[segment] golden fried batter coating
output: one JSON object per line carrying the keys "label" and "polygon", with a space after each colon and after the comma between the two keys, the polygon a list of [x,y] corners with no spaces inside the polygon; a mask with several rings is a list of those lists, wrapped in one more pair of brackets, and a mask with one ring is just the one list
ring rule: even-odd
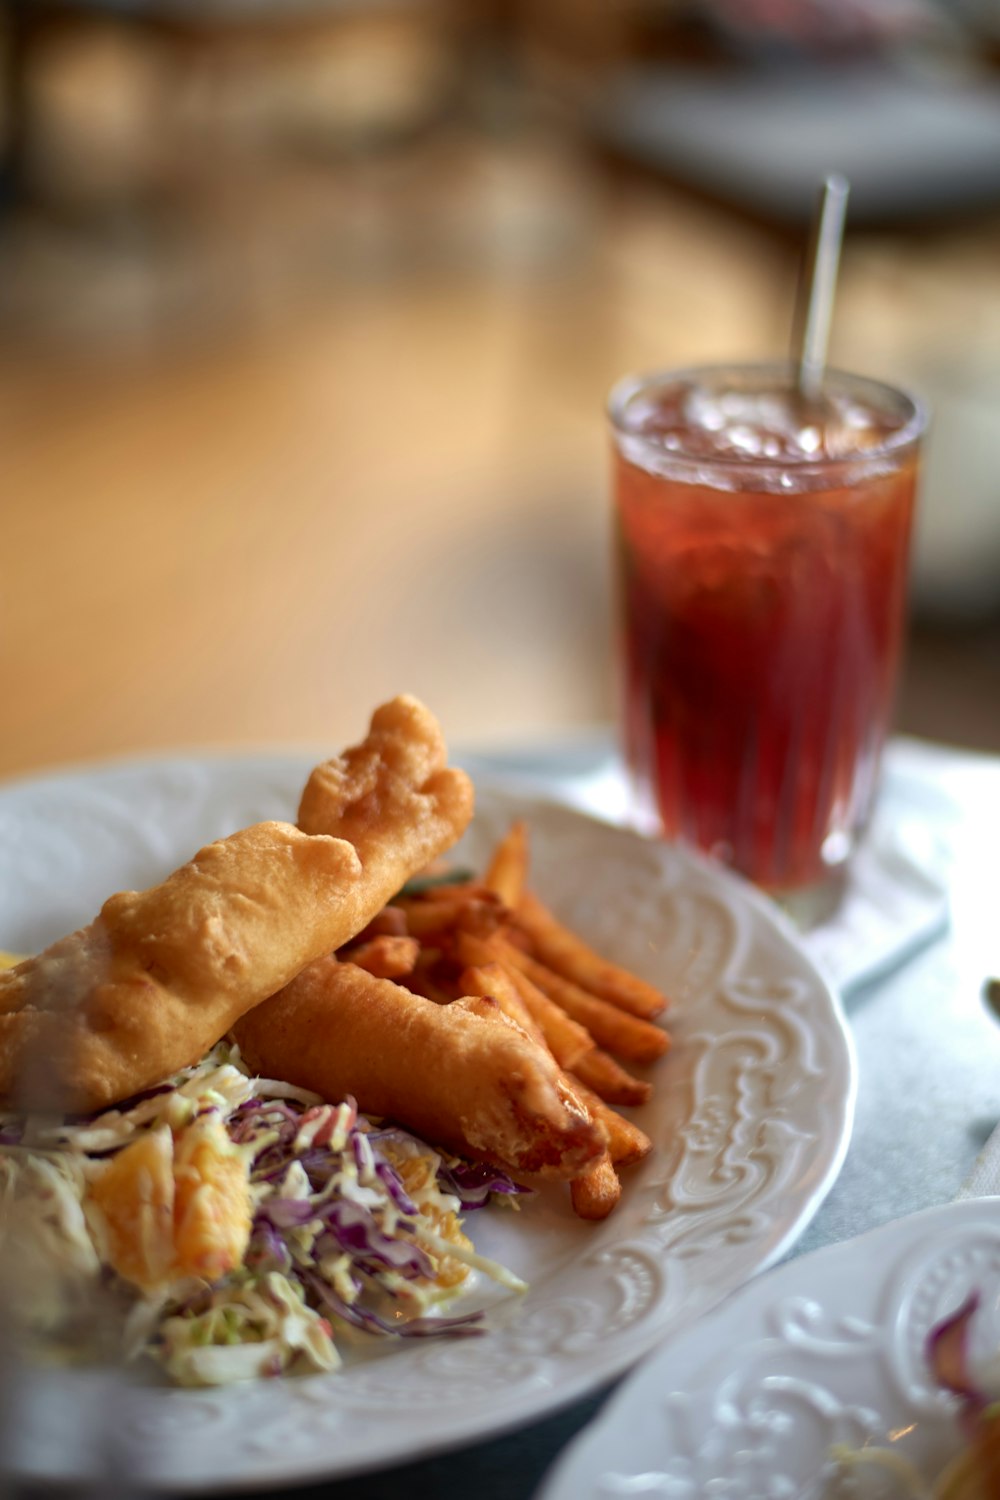
{"label": "golden fried batter coating", "polygon": [[369,739],[316,773],[340,789],[335,802],[320,794],[318,805],[345,833],[265,822],[209,845],[158,887],[111,896],[93,923],[11,970],[0,972],[0,1098],[17,1108],[94,1109],[119,1101],[196,1061],[227,1032],[238,1017],[280,989],[305,966],[361,931],[405,880],[459,838],[472,814],[472,788],[462,772],[445,770],[445,745],[434,718],[413,699],[399,699],[377,711]]}
{"label": "golden fried batter coating", "polygon": [[375,710],[366,741],[316,768],[306,784],[299,807],[298,824],[305,833],[330,835],[349,841],[358,852],[368,885],[383,892],[383,903],[395,895],[411,874],[427,865],[461,836],[472,817],[474,793],[470,779],[461,771],[446,767],[446,747],[439,725],[431,713],[412,696],[401,695]]}
{"label": "golden fried batter coating", "polygon": [[265,822],[207,846],[163,883],[144,892],[123,892],[109,898],[94,922],[0,976],[0,1093],[15,1107],[87,1110],[114,1103],[198,1060],[242,1013],[339,940],[338,933],[353,926],[363,874],[352,846],[333,839],[310,838],[288,824]]}
{"label": "golden fried batter coating", "polygon": [[571,1179],[603,1153],[607,1142],[603,1131],[563,1081],[549,1053],[506,1018],[493,1001],[476,996],[441,1006],[331,956],[310,965],[284,990],[242,1018],[233,1031],[248,1066],[262,1075],[284,1079],[336,1102],[351,1093],[363,1112],[390,1117],[428,1140],[464,1155],[487,1160],[517,1173]]}

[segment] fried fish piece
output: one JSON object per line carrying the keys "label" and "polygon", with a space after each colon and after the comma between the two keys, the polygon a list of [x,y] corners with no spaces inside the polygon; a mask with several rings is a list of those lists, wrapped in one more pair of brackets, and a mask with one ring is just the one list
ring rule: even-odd
{"label": "fried fish piece", "polygon": [[142,892],[121,892],[109,898],[93,922],[0,976],[0,1095],[14,1107],[87,1110],[112,1104],[198,1060],[245,1010],[286,982],[356,922],[364,872],[352,846],[332,838],[311,838],[289,824],[268,821],[208,845],[161,884]]}
{"label": "fried fish piece", "polygon": [[430,1142],[518,1173],[565,1179],[575,1177],[606,1150],[606,1136],[563,1080],[551,1056],[506,1017],[493,1001],[474,996],[442,1006],[330,956],[313,963],[280,993],[239,1020],[233,1032],[247,1065],[257,1073],[308,1088],[335,1102],[350,1093],[364,1113],[390,1117]]}
{"label": "fried fish piece", "polygon": [[369,739],[326,767],[342,791],[337,811],[343,835],[276,822],[258,824],[209,845],[161,884],[146,891],[118,893],[106,902],[94,922],[13,969],[0,972],[0,1099],[20,1109],[92,1110],[113,1104],[195,1062],[226,1033],[239,1016],[282,988],[310,962],[347,942],[365,927],[404,881],[458,838],[472,816],[473,792],[465,773],[446,768],[442,733],[426,708],[407,697],[376,711]]}
{"label": "fried fish piece", "polygon": [[457,841],[473,816],[473,785],[463,772],[446,766],[447,752],[442,732],[434,716],[414,697],[403,694],[376,709],[366,741],[317,767],[309,777],[298,810],[298,826],[308,834],[325,834],[347,840],[358,851],[367,884],[383,891],[383,904],[399,891],[405,881]]}

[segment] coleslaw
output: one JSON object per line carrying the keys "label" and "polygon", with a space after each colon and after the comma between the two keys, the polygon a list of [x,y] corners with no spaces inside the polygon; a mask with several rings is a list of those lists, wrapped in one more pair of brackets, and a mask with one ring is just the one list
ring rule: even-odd
{"label": "coleslaw", "polygon": [[197,1065],[126,1103],[93,1116],[56,1121],[0,1115],[0,1234],[5,1282],[16,1287],[17,1310],[33,1330],[71,1342],[74,1325],[97,1300],[114,1305],[124,1358],[152,1357],[178,1385],[211,1386],[285,1373],[336,1369],[348,1345],[375,1337],[470,1336],[482,1331],[482,1312],[446,1313],[476,1270],[513,1292],[525,1290],[518,1276],[475,1252],[459,1216],[497,1200],[515,1207],[522,1190],[500,1171],[450,1158],[395,1126],[360,1117],[351,1098],[335,1106],[302,1089],[250,1076],[234,1046],[222,1043]]}

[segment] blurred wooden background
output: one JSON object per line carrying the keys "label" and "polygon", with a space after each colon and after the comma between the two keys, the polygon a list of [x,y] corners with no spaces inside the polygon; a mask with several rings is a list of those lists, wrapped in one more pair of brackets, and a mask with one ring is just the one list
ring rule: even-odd
{"label": "blurred wooden background", "polygon": [[[0,243],[0,488],[5,563],[0,598],[0,774],[163,747],[303,741],[334,746],[360,731],[373,704],[401,689],[420,693],[442,717],[453,741],[514,741],[608,720],[612,712],[604,394],[624,370],[717,358],[781,356],[787,343],[802,237],[615,157],[580,129],[580,109],[609,65],[660,32],[627,25],[628,7],[540,5],[386,6],[282,26],[108,21],[99,7],[38,5],[26,38],[24,6],[6,8],[8,200]],[[924,378],[956,406],[951,446],[976,449],[976,495],[963,498],[960,465],[942,451],[917,563],[916,616],[898,724],[920,734],[1000,751],[1000,579],[963,518],[963,504],[1000,508],[988,431],[1000,296],[1000,213],[980,212],[973,221],[857,232],[847,246],[834,352],[839,363],[891,378]],[[966,585],[967,539],[978,571]]]}

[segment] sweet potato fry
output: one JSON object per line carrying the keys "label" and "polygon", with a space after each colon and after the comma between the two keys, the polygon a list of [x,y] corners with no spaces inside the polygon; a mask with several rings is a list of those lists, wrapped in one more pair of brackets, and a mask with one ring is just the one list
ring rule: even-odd
{"label": "sweet potato fry", "polygon": [[616,1055],[639,1064],[652,1063],[669,1048],[669,1035],[659,1027],[621,1010],[605,1001],[587,993],[577,985],[513,947],[503,943],[503,960],[517,968],[539,989],[588,1030],[597,1044]]}
{"label": "sweet potato fry", "polygon": [[510,976],[524,1005],[540,1030],[551,1053],[563,1069],[572,1070],[584,1055],[594,1049],[594,1043],[586,1029],[574,1021],[515,968],[504,964],[496,939],[478,939],[469,934],[458,932],[455,937],[455,951],[459,961],[470,967],[500,962]]}
{"label": "sweet potato fry", "polygon": [[462,973],[459,980],[459,987],[464,995],[487,995],[494,999],[506,1015],[542,1046],[547,1046],[542,1032],[524,1004],[509,973],[498,962],[484,965],[467,967]]}
{"label": "sweet potato fry", "polygon": [[408,931],[422,940],[432,940],[456,927],[484,937],[497,930],[508,920],[509,912],[497,894],[478,886],[449,887],[433,898],[429,892],[426,896],[396,898],[392,906],[403,913]]}
{"label": "sweet potato fry", "polygon": [[606,1218],[618,1203],[621,1195],[621,1184],[609,1154],[606,1152],[581,1174],[573,1179],[570,1184],[572,1206],[576,1214],[583,1219],[597,1221]]}
{"label": "sweet potato fry", "polygon": [[458,910],[454,917],[452,925],[456,928],[481,937],[488,937],[505,925],[509,918],[508,909],[491,893],[485,891],[477,895]]}
{"label": "sweet potato fry", "polygon": [[[566,1084],[588,1112],[592,1121],[604,1132],[607,1145],[607,1155],[613,1167],[627,1167],[643,1159],[652,1150],[652,1141],[639,1127],[614,1110],[578,1079],[568,1074],[563,1074]],[[506,1015],[544,1047],[544,1038],[521,1001],[511,977],[497,963],[464,971],[460,982],[463,992],[469,995],[487,995],[492,997]],[[598,1163],[602,1180],[607,1184],[607,1173]],[[595,1194],[591,1193],[583,1200],[591,1204],[595,1199]],[[586,1195],[588,1191],[586,1182],[578,1191]]]}
{"label": "sweet potato fry", "polygon": [[[586,1108],[595,1122],[603,1127],[607,1136],[609,1154],[615,1167],[626,1167],[644,1158],[652,1149],[652,1141],[639,1127],[616,1111],[576,1077],[567,1074],[567,1083]],[[544,1037],[521,1000],[511,976],[496,963],[464,970],[459,982],[463,993],[470,995],[479,994],[491,996],[506,1014],[539,1043],[545,1046]]]}
{"label": "sweet potato fry", "polygon": [[667,997],[636,976],[599,956],[575,934],[563,926],[538,898],[526,890],[517,905],[516,920],[531,938],[537,957],[547,966],[596,996],[636,1016],[648,1020],[660,1013],[668,1004]]}
{"label": "sweet potato fry", "polygon": [[512,824],[508,832],[495,848],[484,878],[485,885],[499,896],[506,906],[515,909],[524,891],[528,863],[529,851],[527,828],[523,821],[518,820]]}
{"label": "sweet potato fry", "polygon": [[547,1046],[561,1067],[568,1070],[578,1067],[596,1049],[594,1041],[587,1030],[552,1002],[521,971],[509,966],[506,970],[514,984],[523,1003],[543,1034]]}
{"label": "sweet potato fry", "polygon": [[568,1081],[573,1091],[586,1107],[594,1120],[604,1128],[608,1141],[608,1152],[615,1167],[627,1167],[643,1159],[652,1149],[652,1141],[639,1127],[612,1108],[576,1077],[569,1076]]}
{"label": "sweet potato fry", "polygon": [[382,934],[348,947],[340,952],[340,957],[379,978],[392,979],[400,978],[412,973],[420,953],[420,942],[415,936]]}
{"label": "sweet potato fry", "polygon": [[634,1106],[647,1103],[653,1088],[650,1083],[636,1078],[625,1070],[608,1054],[594,1046],[590,1051],[583,1054],[568,1070],[574,1078],[585,1084],[606,1103]]}
{"label": "sweet potato fry", "polygon": [[374,937],[386,935],[395,936],[405,936],[407,932],[406,916],[404,912],[388,904],[380,910],[354,940],[360,943]]}
{"label": "sweet potato fry", "polygon": [[438,980],[435,974],[437,955],[424,950],[413,970],[408,974],[400,977],[399,982],[412,993],[432,1001],[439,1005],[448,1005],[456,998],[455,994],[449,992]]}
{"label": "sweet potato fry", "polygon": [[[644,1158],[652,1148],[651,1140],[640,1128],[613,1109],[577,1078],[567,1075],[567,1082],[594,1119],[606,1132],[610,1159],[616,1167],[629,1166]],[[460,977],[460,987],[465,995],[490,995],[506,1014],[538,1042],[544,1045],[544,1037],[524,1005],[509,974],[498,963],[466,969]]]}

